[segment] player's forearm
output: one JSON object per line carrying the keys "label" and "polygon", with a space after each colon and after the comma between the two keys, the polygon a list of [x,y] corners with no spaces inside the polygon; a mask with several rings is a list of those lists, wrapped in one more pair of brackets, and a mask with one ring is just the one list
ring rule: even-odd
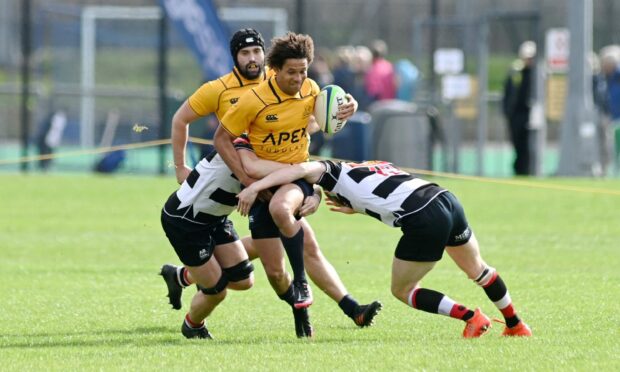
{"label": "player's forearm", "polygon": [[260,179],[280,169],[290,167],[289,164],[277,162],[259,158],[254,151],[242,148],[240,148],[237,152],[246,173],[251,177],[256,179]]}
{"label": "player's forearm", "polygon": [[220,125],[217,129],[214,135],[214,146],[219,155],[220,155],[228,167],[235,175],[240,182],[246,186],[248,186],[253,181],[245,171],[240,159],[233,145],[232,141],[234,138],[224,129]]}
{"label": "player's forearm", "polygon": [[290,183],[298,179],[304,178],[306,175],[304,168],[298,165],[293,166],[288,166],[285,168],[281,168],[265,176],[265,177],[254,183],[251,187],[257,192],[267,189],[274,186]]}
{"label": "player's forearm", "polygon": [[173,152],[174,166],[183,166],[185,163],[186,146],[188,139],[188,127],[189,123],[187,123],[182,120],[175,115],[172,121],[171,136],[171,140]]}
{"label": "player's forearm", "polygon": [[311,115],[308,122],[307,131],[309,134],[313,134],[319,131],[320,131],[320,127],[316,119],[313,115]]}

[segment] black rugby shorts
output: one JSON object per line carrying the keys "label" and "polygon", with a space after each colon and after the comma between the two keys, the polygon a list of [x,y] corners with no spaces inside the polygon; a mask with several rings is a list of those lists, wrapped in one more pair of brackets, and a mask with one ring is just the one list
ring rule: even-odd
{"label": "black rugby shorts", "polygon": [[439,261],[442,257],[445,246],[458,246],[467,243],[472,235],[462,206],[456,197],[447,190],[439,195],[422,210],[403,219],[401,230],[403,234],[395,251],[395,257],[408,261],[431,262]]}
{"label": "black rugby shorts", "polygon": [[170,243],[183,264],[187,266],[200,266],[207,262],[211,257],[214,249],[216,245],[231,243],[238,240],[238,236],[231,221],[224,217],[217,223],[206,225],[199,224],[168,215],[162,211],[161,220],[162,226]]}
{"label": "black rugby shorts", "polygon": [[[258,200],[256,200],[250,210],[249,217],[249,228],[253,239],[258,239],[279,238],[280,234],[279,230],[272,217],[269,211],[269,202],[265,202]],[[303,192],[305,198],[314,194],[314,186],[303,179],[299,179],[291,183],[298,186]],[[270,189],[274,194],[278,187]],[[297,220],[302,217],[296,216]]]}

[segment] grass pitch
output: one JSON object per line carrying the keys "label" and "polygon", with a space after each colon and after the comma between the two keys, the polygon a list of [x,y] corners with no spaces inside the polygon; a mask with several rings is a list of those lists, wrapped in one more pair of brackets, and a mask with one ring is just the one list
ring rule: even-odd
{"label": "grass pitch", "polygon": [[[315,289],[315,303],[310,310],[317,337],[309,341],[295,338],[291,310],[272,292],[260,264],[256,263],[256,285],[247,292],[232,292],[207,322],[214,341],[185,340],[179,329],[193,289],[184,294],[184,310],[174,312],[167,303],[165,285],[157,273],[162,263],[179,263],[159,224],[159,211],[168,195],[176,188],[173,177],[102,177],[86,175],[23,175],[0,174],[0,362],[0,370],[348,370],[620,370],[619,326],[620,322],[620,253],[618,243],[620,228],[620,181],[567,180],[531,181],[528,186],[464,180],[437,179],[461,199],[482,247],[483,258],[501,272],[519,313],[532,328],[535,336],[529,339],[503,339],[499,323],[483,339],[462,340],[462,322],[413,310],[392,298],[389,289],[391,258],[400,233],[368,217],[338,215],[323,208],[310,218],[325,254],[338,271],[352,295],[362,302],[380,299],[385,306],[372,328],[358,329],[329,298]],[[468,280],[447,257],[424,280],[423,285],[443,292],[470,307],[480,306],[488,315],[500,316],[481,289]],[[247,221],[234,214],[233,218],[240,234],[247,234]],[[590,191],[553,189],[570,185]]]}

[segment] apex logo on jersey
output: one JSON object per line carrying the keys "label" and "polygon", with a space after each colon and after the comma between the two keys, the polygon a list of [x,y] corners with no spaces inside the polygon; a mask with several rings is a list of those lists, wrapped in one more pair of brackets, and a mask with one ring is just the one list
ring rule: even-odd
{"label": "apex logo on jersey", "polygon": [[269,122],[273,122],[278,121],[278,117],[277,114],[270,114],[266,116],[266,121]]}
{"label": "apex logo on jersey", "polygon": [[208,255],[207,251],[206,249],[202,249],[199,251],[199,255],[200,259],[203,259],[207,257]]}
{"label": "apex logo on jersey", "polygon": [[300,128],[302,129],[297,129],[291,132],[269,133],[262,141],[263,144],[268,143],[275,145],[280,145],[284,142],[296,143],[306,136],[306,128]]}

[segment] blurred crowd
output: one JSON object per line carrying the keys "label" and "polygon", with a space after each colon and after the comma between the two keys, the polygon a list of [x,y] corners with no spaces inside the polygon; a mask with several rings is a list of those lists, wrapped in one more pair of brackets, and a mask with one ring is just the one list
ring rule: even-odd
{"label": "blurred crowd", "polygon": [[[388,45],[382,40],[374,40],[367,46],[354,46],[350,45],[338,47],[334,51],[325,49],[316,51],[315,58],[308,71],[308,76],[314,80],[322,87],[331,84],[336,84],[355,97],[359,105],[358,111],[363,112],[367,111],[371,104],[377,101],[395,99],[412,102],[421,76],[417,67],[410,61],[406,59],[400,59],[393,63],[386,59],[388,52]],[[325,142],[322,133],[316,133],[312,139],[310,152],[314,155],[318,154]]]}
{"label": "blurred crowd", "polygon": [[318,50],[308,73],[309,77],[316,81],[322,87],[329,84],[336,84],[355,97],[359,104],[359,109],[364,110],[375,101],[390,99],[399,99],[409,101],[413,99],[419,77],[419,71],[413,63],[406,59],[401,59],[393,63],[385,59],[389,49],[383,40],[375,40],[368,46],[340,46],[333,51],[325,49]]}
{"label": "blurred crowd", "polygon": [[[598,54],[592,52],[589,56],[589,62],[592,69],[592,93],[598,116],[597,125],[597,136],[599,152],[598,157],[600,169],[597,173],[603,176],[608,174],[612,167],[616,174],[620,174],[620,45],[611,45],[602,48]],[[515,156],[513,167],[514,175],[532,175],[533,171],[530,159],[531,151],[530,147],[532,98],[532,70],[535,63],[536,45],[533,41],[526,41],[520,45],[517,59],[513,63],[504,84],[502,100],[502,107],[508,126],[509,138],[514,148]]]}

